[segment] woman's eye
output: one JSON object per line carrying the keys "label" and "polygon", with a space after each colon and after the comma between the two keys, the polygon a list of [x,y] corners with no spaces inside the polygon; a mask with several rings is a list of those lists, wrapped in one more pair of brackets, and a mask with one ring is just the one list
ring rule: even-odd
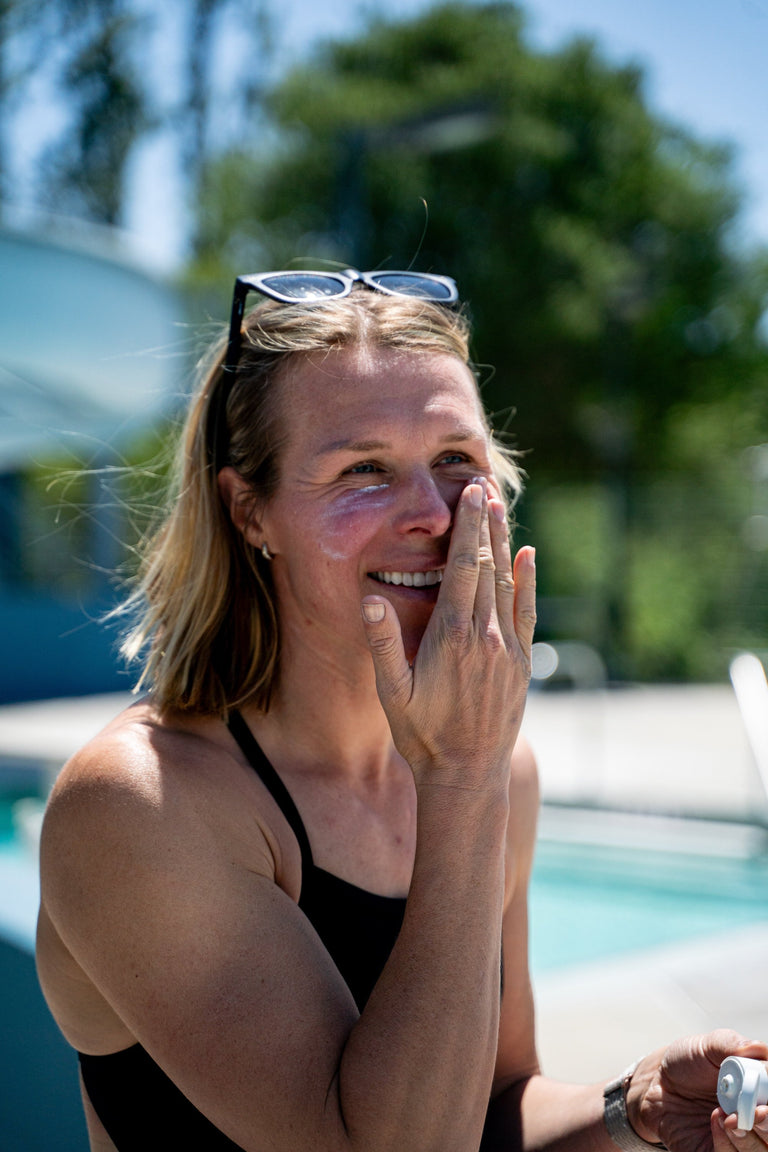
{"label": "woman's eye", "polygon": [[462,464],[467,462],[467,457],[460,453],[456,453],[454,454],[449,454],[441,458],[440,463],[445,464]]}
{"label": "woman's eye", "polygon": [[357,464],[346,470],[350,474],[367,474],[372,473],[378,470],[377,465],[371,462],[362,462],[364,463]]}

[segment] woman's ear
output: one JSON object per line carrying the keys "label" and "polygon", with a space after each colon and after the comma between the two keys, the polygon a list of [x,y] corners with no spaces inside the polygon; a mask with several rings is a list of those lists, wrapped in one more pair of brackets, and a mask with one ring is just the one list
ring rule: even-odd
{"label": "woman's ear", "polygon": [[260,522],[256,512],[256,503],[252,488],[233,467],[227,466],[218,473],[217,481],[220,494],[223,502],[235,527],[253,547],[259,549],[264,541]]}

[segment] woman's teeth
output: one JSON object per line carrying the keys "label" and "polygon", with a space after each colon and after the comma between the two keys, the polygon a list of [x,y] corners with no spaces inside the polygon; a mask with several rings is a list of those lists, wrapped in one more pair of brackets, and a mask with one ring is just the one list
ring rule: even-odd
{"label": "woman's teeth", "polygon": [[376,580],[386,584],[401,585],[409,587],[417,587],[432,586],[441,582],[443,575],[443,570],[434,570],[425,572],[377,572],[373,574]]}

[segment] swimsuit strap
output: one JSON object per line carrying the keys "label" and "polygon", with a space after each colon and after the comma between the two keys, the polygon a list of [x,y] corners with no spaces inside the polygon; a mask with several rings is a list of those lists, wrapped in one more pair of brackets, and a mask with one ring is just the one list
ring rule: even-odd
{"label": "swimsuit strap", "polygon": [[313,859],[310,844],[303,822],[296,806],[288,790],[271,763],[267,758],[239,711],[231,710],[226,724],[247,760],[270,792],[289,824],[295,835],[300,847],[302,862],[302,874],[306,876],[309,869],[313,867]]}

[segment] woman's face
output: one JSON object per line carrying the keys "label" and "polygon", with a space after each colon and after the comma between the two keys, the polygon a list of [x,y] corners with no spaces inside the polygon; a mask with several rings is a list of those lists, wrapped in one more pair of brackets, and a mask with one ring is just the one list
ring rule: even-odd
{"label": "woman's face", "polygon": [[277,383],[284,441],[280,456],[278,488],[258,518],[262,535],[274,557],[272,563],[282,634],[290,654],[292,637],[323,652],[331,659],[352,660],[368,652],[361,621],[360,601],[368,593],[384,594],[393,604],[400,620],[408,659],[414,656],[437,597],[457,499],[465,484],[477,475],[491,477],[489,439],[471,371],[460,359],[447,353],[406,353],[394,350],[354,348],[293,359]]}

